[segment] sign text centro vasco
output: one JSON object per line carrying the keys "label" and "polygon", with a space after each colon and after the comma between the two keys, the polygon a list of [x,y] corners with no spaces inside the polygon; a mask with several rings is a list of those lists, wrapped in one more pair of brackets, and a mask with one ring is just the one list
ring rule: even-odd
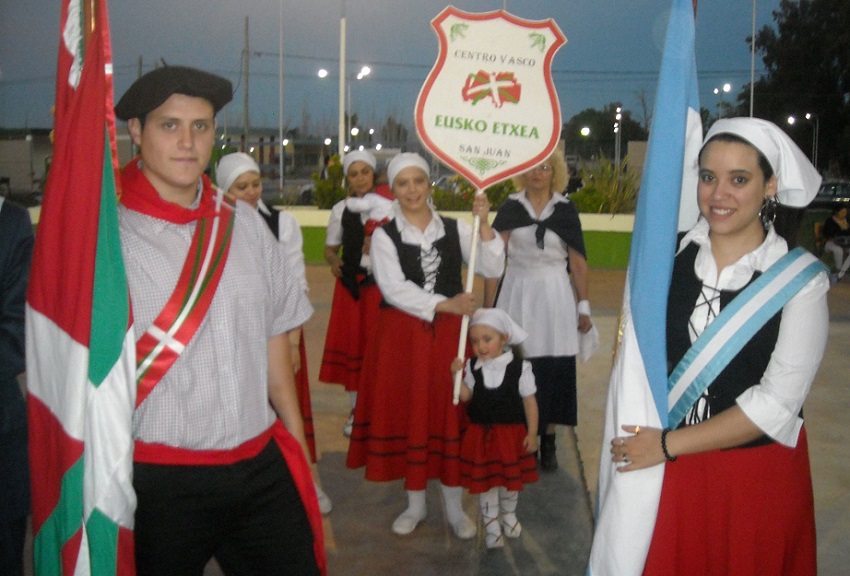
{"label": "sign text centro vasco", "polygon": [[567,41],[553,20],[537,21],[523,20],[503,11],[475,14],[461,12],[450,5],[431,22],[440,43],[439,56],[420,93],[416,106],[416,126],[420,139],[429,151],[478,187],[483,188],[516,175],[545,160],[557,145],[561,124],[560,109],[551,76],[551,65],[554,53]]}

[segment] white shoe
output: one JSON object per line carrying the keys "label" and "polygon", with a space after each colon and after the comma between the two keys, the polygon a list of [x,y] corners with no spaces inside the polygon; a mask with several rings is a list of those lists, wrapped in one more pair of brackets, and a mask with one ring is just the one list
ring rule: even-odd
{"label": "white shoe", "polygon": [[485,544],[488,549],[495,549],[504,547],[504,539],[502,533],[496,534],[490,533],[486,533],[485,538]]}
{"label": "white shoe", "polygon": [[332,511],[333,507],[332,501],[322,489],[317,485],[315,485],[318,501],[320,511],[322,515],[328,515]]}
{"label": "white shoe", "polygon": [[505,536],[509,538],[519,538],[522,531],[522,527],[515,514],[506,514],[502,516],[501,521]]}
{"label": "white shoe", "polygon": [[451,524],[453,530],[456,536],[460,539],[466,540],[475,537],[477,530],[476,524],[464,513],[462,517],[455,522]]}
{"label": "white shoe", "polygon": [[488,549],[500,548],[504,547],[504,540],[500,523],[498,518],[491,518],[485,522],[485,543]]}
{"label": "white shoe", "polygon": [[352,410],[344,425],[343,430],[343,435],[346,437],[351,437],[353,427],[354,415]]}
{"label": "white shoe", "polygon": [[401,515],[396,518],[392,525],[392,532],[398,535],[407,535],[413,532],[420,521],[424,519],[425,515],[417,515],[406,509]]}

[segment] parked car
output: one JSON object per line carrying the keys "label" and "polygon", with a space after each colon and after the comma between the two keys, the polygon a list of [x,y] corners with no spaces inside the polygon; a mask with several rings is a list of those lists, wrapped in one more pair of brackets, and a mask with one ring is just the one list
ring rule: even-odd
{"label": "parked car", "polygon": [[815,197],[809,207],[816,208],[825,208],[830,209],[834,206],[839,205],[850,207],[850,181],[831,181],[822,183]]}

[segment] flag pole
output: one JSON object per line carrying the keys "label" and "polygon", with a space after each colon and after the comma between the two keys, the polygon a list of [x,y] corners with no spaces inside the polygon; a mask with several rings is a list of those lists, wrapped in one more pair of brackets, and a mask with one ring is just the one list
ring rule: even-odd
{"label": "flag pole", "polygon": [[[465,292],[470,293],[473,291],[474,279],[480,229],[480,216],[476,214],[473,218],[472,233],[472,238],[469,257],[465,288]],[[461,327],[458,346],[458,358],[465,359],[466,342],[469,323],[469,315],[463,315],[461,323]],[[456,405],[459,403],[460,390],[463,372],[462,370],[458,370],[455,374],[453,392],[453,404]],[[475,194],[476,197],[484,193],[484,190],[479,188]]]}

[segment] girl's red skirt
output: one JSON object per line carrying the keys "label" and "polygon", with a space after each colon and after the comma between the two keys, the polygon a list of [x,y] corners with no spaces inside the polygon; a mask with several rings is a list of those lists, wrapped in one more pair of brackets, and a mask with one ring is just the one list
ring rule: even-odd
{"label": "girl's red skirt", "polygon": [[305,344],[304,329],[302,328],[299,344],[300,362],[301,367],[299,371],[295,373],[295,381],[300,413],[303,421],[303,426],[305,438],[310,452],[310,457],[312,462],[317,462],[317,457],[315,443],[315,435],[311,404],[311,399],[309,385],[309,376],[307,364],[307,357]]}
{"label": "girl's red skirt", "polygon": [[374,327],[380,302],[382,297],[377,285],[361,286],[359,290],[359,299],[356,301],[338,278],[334,290],[332,305],[319,376],[320,381],[328,383],[342,384],[349,393],[358,391],[359,376],[362,366],[365,344],[374,334]]}
{"label": "girl's red skirt", "polygon": [[524,484],[538,481],[536,457],[524,449],[523,442],[528,433],[524,424],[506,424],[486,425],[470,423],[463,436],[461,447],[461,484],[468,489],[470,493],[484,493],[495,487],[504,487],[512,491],[522,490]]}
{"label": "girl's red skirt", "polygon": [[457,354],[461,316],[437,313],[433,323],[421,320],[394,308],[380,308],[374,342],[367,348],[346,465],[352,468],[366,466],[365,478],[374,481],[390,481],[404,478],[406,490],[425,490],[428,479],[438,479],[447,486],[460,485],[460,440],[467,419],[463,405],[452,404],[453,378],[450,366]]}
{"label": "girl's red skirt", "polygon": [[813,497],[806,434],[804,427],[794,449],[776,443],[752,448],[717,451],[683,456],[666,465],[659,511],[644,574],[653,576],[662,575],[816,575],[816,542]]}

